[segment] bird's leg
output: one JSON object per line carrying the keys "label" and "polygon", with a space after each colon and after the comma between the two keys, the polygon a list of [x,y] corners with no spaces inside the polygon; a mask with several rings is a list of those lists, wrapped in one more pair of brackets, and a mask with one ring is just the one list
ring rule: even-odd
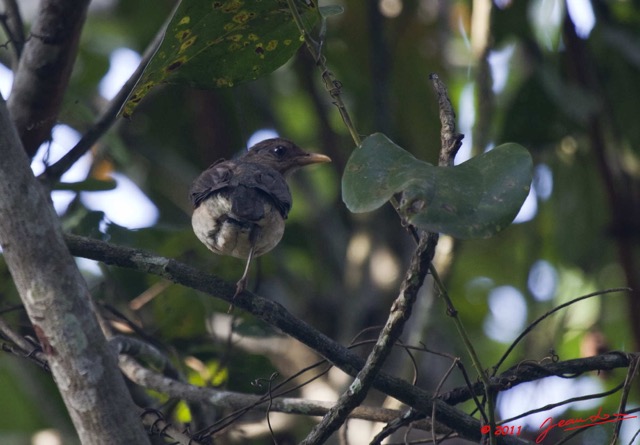
{"label": "bird's leg", "polygon": [[238,280],[234,297],[243,292],[246,288],[246,283],[248,278],[248,274],[253,256],[254,252],[254,246],[252,246],[249,253],[245,267],[242,277]]}
{"label": "bird's leg", "polygon": [[233,308],[233,300],[246,289],[246,285],[248,278],[248,274],[252,260],[254,255],[255,247],[256,242],[260,231],[260,227],[256,226],[251,230],[249,237],[251,247],[250,248],[245,267],[242,277],[238,281],[236,285],[236,291],[232,299],[232,302],[228,310],[229,314]]}

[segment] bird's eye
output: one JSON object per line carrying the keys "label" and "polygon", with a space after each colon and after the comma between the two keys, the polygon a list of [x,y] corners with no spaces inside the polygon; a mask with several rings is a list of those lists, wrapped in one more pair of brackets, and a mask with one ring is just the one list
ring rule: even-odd
{"label": "bird's eye", "polygon": [[284,146],[280,145],[278,145],[271,150],[272,154],[274,154],[277,158],[281,158],[285,155],[286,151],[286,149]]}

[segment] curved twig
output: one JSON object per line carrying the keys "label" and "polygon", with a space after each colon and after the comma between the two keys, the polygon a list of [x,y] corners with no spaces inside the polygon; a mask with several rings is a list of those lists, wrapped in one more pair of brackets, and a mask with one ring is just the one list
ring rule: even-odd
{"label": "curved twig", "polygon": [[120,111],[143,72],[145,68],[155,53],[161,42],[164,35],[166,23],[156,35],[145,51],[139,64],[135,71],[111,100],[95,122],[91,127],[73,147],[59,160],[54,164],[48,167],[41,175],[40,179],[42,179],[51,187],[60,180],[61,176],[75,164],[84,154],[88,152],[97,141],[114,123]]}
{"label": "curved twig", "polygon": [[493,377],[499,368],[520,341],[536,327],[539,323],[552,314],[562,309],[585,299],[616,292],[630,291],[630,289],[622,287],[620,288],[613,288],[595,292],[573,299],[554,308],[539,317],[531,323],[525,329],[511,344],[493,368]]}

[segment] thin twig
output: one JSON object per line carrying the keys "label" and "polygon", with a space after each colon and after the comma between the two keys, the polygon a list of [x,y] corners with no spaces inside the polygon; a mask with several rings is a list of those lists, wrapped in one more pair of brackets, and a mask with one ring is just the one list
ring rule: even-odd
{"label": "thin twig", "polygon": [[[120,363],[123,371],[131,380],[145,388],[160,392],[169,396],[197,403],[204,403],[217,408],[244,411],[248,409],[260,412],[268,411],[308,416],[319,416],[325,414],[330,408],[333,402],[319,401],[287,397],[283,397],[274,393],[261,395],[247,394],[199,386],[173,379],[152,370],[143,367],[132,358],[122,357]],[[391,420],[399,415],[399,411],[391,409],[367,406],[361,406],[352,412],[352,418],[383,422]],[[416,428],[427,431],[430,429],[430,422],[425,421],[417,423]],[[213,434],[212,430],[208,429],[194,434],[194,436],[205,437]]]}
{"label": "thin twig", "polygon": [[13,48],[12,67],[14,71],[16,69],[22,53],[26,39],[24,32],[24,25],[17,2],[16,0],[3,0],[4,6],[4,10],[2,24]]}
{"label": "thin twig", "polygon": [[[269,395],[273,398],[281,398],[320,378],[328,373],[332,366],[327,366],[317,374],[300,384],[282,390],[275,393],[275,391],[285,386],[299,376],[327,362],[326,360],[322,360],[300,370],[271,389],[273,393]],[[266,396],[260,396],[256,401],[230,413],[213,424],[198,433],[204,436],[212,435],[222,430],[231,425],[238,419],[248,412],[254,409],[267,401]]]}
{"label": "thin twig", "polygon": [[632,289],[626,288],[613,288],[609,289],[598,291],[582,296],[578,297],[560,305],[555,307],[538,318],[531,323],[525,329],[511,344],[493,368],[493,375],[495,375],[500,367],[518,343],[542,321],[554,313],[564,308],[583,300],[597,296],[618,292],[630,291]]}
{"label": "thin twig", "polygon": [[75,164],[97,141],[113,124],[117,118],[119,112],[135,86],[147,65],[157,50],[161,43],[164,35],[166,26],[169,22],[167,21],[160,29],[145,51],[139,64],[135,71],[111,100],[99,117],[73,148],[54,164],[46,168],[40,177],[50,188],[60,180],[61,176]]}
{"label": "thin twig", "polygon": [[[342,85],[328,68],[326,64],[326,59],[321,51],[321,45],[314,42],[310,35],[310,30],[307,29],[295,5],[295,0],[287,0],[290,11],[308,50],[312,56],[321,72],[321,76],[327,91],[333,100],[333,104],[337,107],[342,119],[350,134],[356,146],[360,146],[361,138],[341,97],[341,91]],[[315,8],[319,9],[315,1],[311,0]]]}
{"label": "thin twig", "polygon": [[274,445],[278,445],[278,442],[276,438],[271,424],[270,417],[270,413],[272,409],[273,405],[273,401],[272,384],[274,380],[279,376],[278,371],[271,374],[270,379],[258,379],[254,382],[254,386],[261,387],[263,382],[265,381],[268,383],[267,392],[265,395],[268,399],[268,405],[265,413],[268,427],[271,435],[272,440]]}
{"label": "thin twig", "polygon": [[[416,420],[421,418],[426,417],[425,413],[414,411],[416,410],[410,408],[402,416],[387,424],[373,439],[369,445],[377,445],[381,444],[383,440],[404,426],[410,424]],[[451,365],[438,384],[436,388],[434,396],[438,398],[438,393],[446,380],[454,368],[458,365],[459,359],[456,357],[451,357],[452,361]],[[437,423],[431,422],[432,427],[431,432],[434,443],[437,443],[437,437],[435,429]],[[435,419],[435,405],[431,412],[431,417]]]}
{"label": "thin twig", "polygon": [[14,331],[4,320],[0,318],[0,337],[3,337],[12,342],[15,348],[9,345],[3,344],[2,349],[6,351],[22,357],[25,357],[34,362],[43,369],[48,372],[50,372],[48,361],[45,355],[41,349],[37,344],[32,343]]}
{"label": "thin twig", "polygon": [[[640,364],[640,361],[637,356],[631,357],[631,365],[629,366],[627,374],[625,378],[623,391],[617,412],[621,413],[625,411],[626,404],[633,380],[636,378]],[[620,431],[621,427],[621,422],[617,422],[615,426],[613,435],[610,444],[615,445],[619,436]]]}
{"label": "thin twig", "polygon": [[509,424],[519,419],[541,412],[545,412],[560,406],[568,405],[568,404],[582,401],[596,399],[608,396],[617,392],[624,387],[624,382],[609,390],[599,393],[598,393],[566,399],[560,402],[548,404],[544,406],[530,410],[513,417],[501,421],[496,425]]}
{"label": "thin twig", "polygon": [[154,410],[141,410],[140,415],[141,420],[148,429],[149,435],[151,436],[155,435],[164,436],[174,440],[173,444],[186,445],[200,445],[200,442],[184,433],[180,431],[165,419],[163,415],[159,412]]}
{"label": "thin twig", "polygon": [[[439,165],[444,166],[453,165],[454,158],[461,145],[462,135],[455,132],[455,114],[444,85],[434,73],[430,77],[438,95],[440,114],[442,124],[441,137],[441,147]],[[356,145],[360,145],[360,137],[354,126],[347,110],[340,98],[340,83],[335,80],[331,72],[326,66],[326,62],[319,45],[315,44],[310,37],[294,4],[293,0],[288,0],[289,7],[307,46],[309,51],[322,71],[322,77],[329,92],[340,112],[344,122],[351,134]],[[354,401],[360,397],[364,398],[367,388],[362,378],[367,374],[359,374],[351,388],[345,393],[336,407],[336,413],[348,405],[346,399],[351,397]],[[329,422],[335,426],[340,423],[338,416],[334,416],[332,421],[327,417],[313,429],[312,435],[327,427]],[[456,317],[458,329],[463,337],[466,337],[466,343],[476,365],[480,362],[472,348],[460,321]],[[374,350],[366,362],[371,365],[370,370],[375,370],[379,359],[373,353],[379,353],[384,360],[384,350]],[[388,318],[390,324],[399,323],[401,332],[405,317],[401,316],[392,321],[392,317]],[[435,247],[438,238],[438,234],[430,234],[429,238]],[[446,297],[450,314],[456,313],[450,300]],[[410,229],[417,241],[420,238],[415,228]],[[399,208],[395,196],[391,201],[395,209]],[[480,374],[487,380],[485,373],[480,367],[476,366]],[[446,295],[446,291],[441,281],[440,283],[441,293]],[[428,266],[434,274],[435,269],[429,259]],[[384,342],[386,337],[380,336],[380,342]],[[410,310],[412,302],[406,306]],[[386,346],[386,352],[391,348]],[[400,301],[400,296],[396,303]],[[307,443],[316,443],[312,441]]]}
{"label": "thin twig", "polygon": [[[437,398],[439,394],[442,387],[455,367],[457,366],[460,361],[457,357],[456,359],[450,366],[446,372],[440,380],[435,390],[435,395]],[[436,417],[436,408],[434,404],[431,415],[432,419]],[[435,444],[437,443],[437,439],[435,434],[435,430],[433,428],[432,432],[432,436]],[[432,425],[436,423],[432,422]]]}
{"label": "thin twig", "polygon": [[406,321],[410,316],[412,306],[428,272],[428,267],[435,253],[435,244],[432,238],[424,236],[418,246],[401,287],[400,294],[393,304],[387,321],[372,351],[367,358],[364,366],[346,392],[342,394],[338,401],[301,443],[305,445],[324,443],[330,435],[342,425],[352,410],[363,402],[373,381],[400,335]]}

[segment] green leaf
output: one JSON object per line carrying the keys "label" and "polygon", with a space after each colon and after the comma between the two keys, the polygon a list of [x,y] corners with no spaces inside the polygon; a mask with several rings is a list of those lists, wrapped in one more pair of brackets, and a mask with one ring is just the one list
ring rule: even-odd
{"label": "green leaf", "polygon": [[[168,26],[160,47],[149,63],[124,106],[122,112],[128,118],[142,98],[155,86],[162,83],[184,84],[203,89],[230,87],[242,82],[256,79],[275,70],[291,58],[302,43],[299,31],[294,21],[286,0],[212,0],[208,1],[194,0],[182,0]],[[319,11],[303,2],[298,2],[298,7],[308,30],[320,19]],[[334,13],[334,9],[325,10],[321,8],[321,12]]]}
{"label": "green leaf", "polygon": [[351,212],[359,213],[373,210],[381,206],[397,193],[401,193],[399,213],[412,224],[426,230],[444,233],[460,238],[483,238],[491,236],[508,226],[514,219],[528,194],[532,178],[532,158],[525,148],[515,143],[504,144],[454,167],[437,167],[417,159],[380,133],[367,137],[349,159],[342,180],[343,200]]}

